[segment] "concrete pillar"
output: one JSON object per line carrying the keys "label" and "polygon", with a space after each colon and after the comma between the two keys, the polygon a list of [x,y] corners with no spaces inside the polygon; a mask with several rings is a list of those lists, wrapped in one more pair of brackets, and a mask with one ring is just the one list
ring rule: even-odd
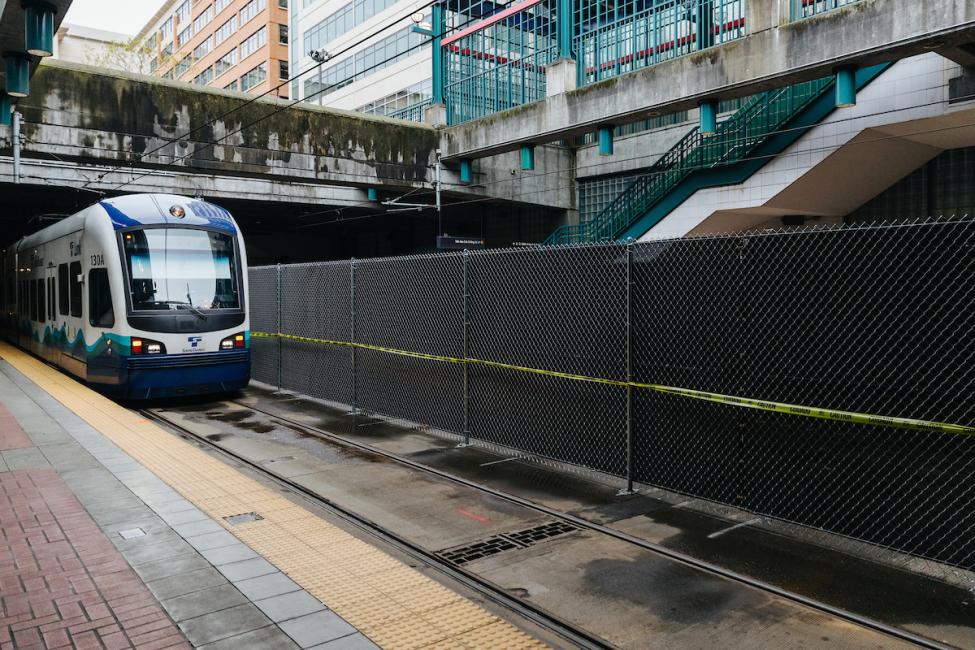
{"label": "concrete pillar", "polygon": [[835,104],[837,108],[851,107],[856,105],[856,68],[852,66],[837,69],[835,73]]}
{"label": "concrete pillar", "polygon": [[569,58],[565,58],[554,61],[546,66],[546,96],[551,97],[577,88],[577,73],[576,60]]}
{"label": "concrete pillar", "polygon": [[527,171],[535,169],[535,146],[531,144],[521,145],[521,169]]}
{"label": "concrete pillar", "polygon": [[472,180],[472,161],[468,159],[462,159],[460,162],[460,175],[459,173],[461,183],[470,183]]}
{"label": "concrete pillar", "polygon": [[439,127],[446,126],[447,122],[447,113],[445,104],[441,103],[435,103],[424,108],[423,117],[423,123],[435,127]]}

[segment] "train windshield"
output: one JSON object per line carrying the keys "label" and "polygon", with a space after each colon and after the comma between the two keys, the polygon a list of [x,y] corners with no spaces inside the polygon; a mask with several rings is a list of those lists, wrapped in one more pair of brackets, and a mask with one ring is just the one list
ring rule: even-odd
{"label": "train windshield", "polygon": [[123,245],[130,283],[130,291],[133,310],[203,310],[240,308],[233,238],[225,234],[211,231],[173,228],[154,228],[124,232]]}

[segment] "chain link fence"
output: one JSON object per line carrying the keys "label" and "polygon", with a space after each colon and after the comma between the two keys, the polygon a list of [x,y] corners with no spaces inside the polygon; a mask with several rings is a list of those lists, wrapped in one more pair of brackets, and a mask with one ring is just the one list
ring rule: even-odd
{"label": "chain link fence", "polygon": [[[463,438],[593,470],[867,542],[945,565],[975,570],[975,356],[975,221],[953,219],[871,226],[849,226],[619,244],[506,250],[252,268],[250,274],[255,379],[286,389],[451,432]],[[929,424],[850,418],[845,413],[909,418]]]}

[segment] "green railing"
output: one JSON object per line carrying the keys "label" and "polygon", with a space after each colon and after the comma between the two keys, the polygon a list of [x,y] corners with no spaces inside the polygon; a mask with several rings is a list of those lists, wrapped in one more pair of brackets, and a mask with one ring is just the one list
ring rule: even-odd
{"label": "green railing", "polygon": [[831,11],[861,1],[859,0],[791,0],[791,20],[795,21],[800,20]]}
{"label": "green railing", "polygon": [[705,136],[695,127],[661,158],[591,220],[579,224],[562,226],[551,234],[544,243],[549,245],[572,244],[614,239],[695,171],[733,164],[743,160],[761,144],[778,131],[814,100],[832,89],[833,76],[798,84],[756,95],[728,119],[720,123],[715,133]]}

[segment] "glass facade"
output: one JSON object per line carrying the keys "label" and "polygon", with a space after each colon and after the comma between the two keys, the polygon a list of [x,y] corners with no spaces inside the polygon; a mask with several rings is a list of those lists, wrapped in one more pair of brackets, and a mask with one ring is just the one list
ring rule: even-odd
{"label": "glass facade", "polygon": [[420,53],[420,48],[427,38],[412,31],[411,27],[406,27],[392,35],[357,52],[353,55],[320,70],[318,75],[304,81],[305,99],[309,101],[319,101],[323,97],[384,68],[391,66],[410,55]]}

